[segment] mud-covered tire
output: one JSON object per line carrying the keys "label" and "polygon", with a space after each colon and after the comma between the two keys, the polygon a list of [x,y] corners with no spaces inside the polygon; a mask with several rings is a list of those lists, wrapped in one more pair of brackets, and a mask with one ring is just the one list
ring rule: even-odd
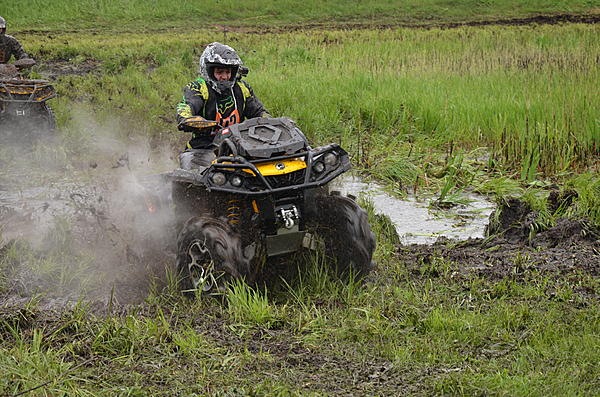
{"label": "mud-covered tire", "polygon": [[46,103],[44,103],[42,111],[41,117],[45,124],[45,127],[46,131],[50,132],[54,132],[56,129],[56,118],[53,111],[52,110]]}
{"label": "mud-covered tire", "polygon": [[240,239],[225,222],[209,217],[194,217],[187,221],[179,234],[177,244],[177,266],[180,278],[180,287],[183,292],[192,294],[198,291],[204,293],[217,293],[222,292],[227,282],[232,279],[244,277],[247,272],[247,264],[243,256]]}
{"label": "mud-covered tire", "polygon": [[358,278],[364,277],[373,269],[372,258],[376,244],[375,237],[368,222],[367,214],[352,198],[336,195],[317,195],[315,199],[315,207],[312,215],[311,228],[317,239],[323,243],[323,247],[326,257],[333,262],[339,275],[344,276],[352,275]]}
{"label": "mud-covered tire", "polygon": [[35,138],[45,138],[51,136],[55,133],[56,127],[56,121],[54,113],[46,103],[42,103],[37,106],[32,106],[32,118],[34,121],[32,132]]}

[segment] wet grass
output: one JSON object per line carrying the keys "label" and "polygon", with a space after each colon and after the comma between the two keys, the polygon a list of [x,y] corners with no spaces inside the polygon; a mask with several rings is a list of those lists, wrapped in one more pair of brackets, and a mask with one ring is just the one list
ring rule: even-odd
{"label": "wet grass", "polygon": [[[0,296],[6,300],[0,308],[0,394],[5,395],[335,395],[343,394],[366,395],[424,394],[429,395],[593,395],[597,389],[600,319],[597,293],[600,289],[598,278],[586,273],[570,272],[559,274],[540,272],[526,255],[514,260],[519,272],[499,279],[459,272],[460,264],[434,256],[415,268],[399,261],[394,253],[398,239],[387,218],[375,213],[370,202],[362,201],[377,237],[376,270],[363,282],[337,279],[322,256],[315,253],[286,262],[287,270],[268,284],[251,287],[240,282],[232,284],[222,297],[198,296],[186,299],[179,292],[173,263],[165,263],[165,276],[155,280],[143,302],[122,306],[115,297],[125,285],[92,299],[85,297],[77,300],[77,292],[102,282],[104,268],[90,269],[70,235],[73,227],[60,219],[38,248],[16,243],[4,247],[0,256]],[[65,302],[65,289],[72,292]]]}
{"label": "wet grass", "polygon": [[125,307],[115,306],[97,310],[97,304],[80,301],[58,311],[38,298],[1,309],[0,322],[0,393],[4,395],[189,395],[336,395],[343,394],[374,395],[412,394],[591,395],[597,390],[600,318],[596,297],[579,293],[584,288],[597,291],[599,280],[582,275],[550,276],[531,271],[526,279],[491,280],[474,275],[455,277],[455,265],[439,259],[415,273],[392,260],[382,260],[365,284],[339,281],[318,257],[313,257],[301,273],[266,290],[235,283],[222,299],[200,296],[188,300],[176,292],[176,284],[164,284],[148,296],[145,304]]}
{"label": "wet grass", "polygon": [[[526,186],[550,179],[563,184],[580,174],[589,173],[591,180],[597,180],[599,138],[598,117],[593,80],[598,82],[596,25],[576,24],[507,27],[466,27],[447,29],[328,30],[256,34],[231,32],[225,35],[202,29],[188,34],[157,32],[150,43],[145,34],[59,33],[47,37],[28,33],[22,38],[41,63],[34,73],[55,75],[59,98],[52,101],[63,136],[73,152],[89,144],[99,129],[132,140],[139,134],[149,137],[154,145],[181,145],[186,137],[174,131],[174,105],[179,101],[182,86],[196,74],[196,61],[205,43],[220,39],[235,46],[251,70],[248,79],[273,115],[295,118],[313,143],[339,142],[349,150],[357,167],[393,186],[398,193],[441,191],[439,200],[455,204],[461,190],[466,187],[490,191],[511,178]],[[579,207],[582,215],[600,221],[589,201]],[[66,65],[84,70],[91,61],[95,66],[90,73],[79,75],[65,72]],[[585,196],[582,184],[572,183]]]}

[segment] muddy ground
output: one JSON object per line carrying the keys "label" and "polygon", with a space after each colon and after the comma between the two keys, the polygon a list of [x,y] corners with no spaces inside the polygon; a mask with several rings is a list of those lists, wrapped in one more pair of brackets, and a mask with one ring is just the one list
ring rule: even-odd
{"label": "muddy ground", "polygon": [[[458,241],[442,238],[430,245],[401,245],[397,247],[397,258],[404,263],[414,275],[440,276],[442,272],[451,272],[451,277],[469,277],[473,275],[493,280],[509,279],[519,281],[529,281],[537,277],[555,277],[562,276],[574,281],[579,277],[591,277],[596,278],[600,276],[600,230],[588,221],[560,218],[553,226],[542,228],[536,224],[537,214],[526,204],[515,199],[511,199],[493,213],[486,231],[487,237]],[[596,299],[600,297],[599,292],[582,287],[575,292]],[[560,198],[563,202],[572,200],[572,196],[567,195]],[[558,196],[550,193],[550,200]]]}
{"label": "muddy ground", "polygon": [[[139,316],[152,315],[153,306],[143,303],[154,286],[160,291],[167,282],[165,272],[174,269],[174,231],[170,225],[171,213],[167,211],[150,212],[138,185],[154,187],[161,179],[140,177],[128,167],[124,157],[115,154],[107,161],[93,161],[84,174],[96,176],[89,182],[59,179],[43,188],[33,187],[5,174],[0,179],[0,222],[3,240],[0,250],[0,264],[4,273],[0,281],[0,320],[17,321],[26,331],[35,324],[49,329],[62,328],[64,313],[82,299],[89,304],[95,314],[129,312],[133,309]],[[560,219],[555,226],[530,234],[536,213],[518,200],[507,203],[488,226],[490,237],[458,241],[441,238],[434,244],[396,245],[395,256],[416,279],[447,276],[459,278],[475,276],[493,279],[529,280],[543,276],[564,276],[575,286],[579,277],[598,277],[600,273],[600,231],[585,221]],[[236,372],[237,379],[254,379],[261,374],[281,373],[277,380],[309,390],[336,395],[373,395],[428,394],[427,380],[439,378],[453,368],[395,368],[391,361],[378,356],[365,356],[358,351],[349,350],[342,354],[333,346],[312,347],[302,342],[288,329],[276,327],[254,329],[250,335],[241,336],[214,306],[192,320],[196,331],[216,346],[232,354],[268,352],[270,360],[256,360],[247,363]],[[94,381],[114,381],[109,365],[83,351],[77,360],[96,367]],[[168,382],[153,380],[154,370],[141,366],[131,370],[147,374],[147,387],[161,388],[168,395]],[[392,278],[381,264],[372,276],[378,284]],[[222,395],[223,390],[217,384],[198,389],[204,395]],[[599,292],[582,288],[573,292],[585,296],[587,301],[597,301]],[[25,308],[35,295],[40,300],[33,312]],[[205,359],[219,368],[222,358],[208,355]],[[189,377],[200,376],[194,366],[189,366]],[[232,388],[231,395],[246,394]],[[449,267],[440,266],[440,261],[450,263]]]}
{"label": "muddy ground", "polygon": [[[26,170],[19,161],[5,162],[0,178],[0,259],[4,273],[1,294],[3,302],[23,302],[38,293],[54,305],[85,298],[105,303],[128,305],[142,303],[151,289],[165,287],[168,272],[174,272],[176,232],[173,226],[173,209],[169,201],[169,184],[158,174],[144,174],[136,165],[146,154],[134,153],[104,153],[100,152],[100,157],[78,165],[83,168],[69,176],[48,174],[43,185],[31,184],[31,176],[43,171],[29,164]],[[559,219],[552,227],[541,229],[536,223],[536,213],[525,204],[516,200],[510,200],[490,216],[491,221],[485,238],[473,238],[463,241],[440,238],[433,244],[398,244],[395,257],[413,273],[434,276],[441,271],[440,261],[445,261],[455,276],[476,275],[494,280],[529,277],[532,273],[598,277],[600,273],[600,231],[584,220]],[[572,202],[573,196],[552,196],[558,207]],[[599,291],[579,291],[586,294],[597,294]],[[156,201],[156,197],[163,197],[165,201]]]}

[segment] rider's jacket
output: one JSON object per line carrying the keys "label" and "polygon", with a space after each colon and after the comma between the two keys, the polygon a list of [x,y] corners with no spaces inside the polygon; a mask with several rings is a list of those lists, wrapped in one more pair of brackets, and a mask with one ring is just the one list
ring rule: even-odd
{"label": "rider's jacket", "polygon": [[13,55],[17,59],[21,59],[30,57],[23,49],[20,43],[12,36],[4,34],[0,34],[0,63],[7,63]]}
{"label": "rider's jacket", "polygon": [[[180,124],[185,118],[193,116],[200,116],[208,120],[215,120],[223,127],[241,122],[247,119],[257,117],[267,117],[268,113],[261,102],[255,95],[249,84],[241,79],[236,82],[229,92],[218,94],[203,78],[199,77],[184,88],[183,100],[177,106],[177,121],[181,130],[195,132],[185,126]],[[188,143],[188,148],[198,149],[203,148],[209,148],[214,137],[209,134],[193,133],[192,139]]]}

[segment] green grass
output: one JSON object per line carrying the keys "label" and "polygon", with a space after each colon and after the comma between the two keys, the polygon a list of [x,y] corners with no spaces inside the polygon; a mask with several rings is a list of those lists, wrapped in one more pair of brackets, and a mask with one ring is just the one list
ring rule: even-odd
{"label": "green grass", "polygon": [[[481,166],[516,176],[526,182],[596,168],[600,138],[598,107],[594,105],[595,85],[587,82],[599,80],[595,55],[599,51],[596,25],[505,27],[467,27],[448,30],[436,29],[403,29],[255,34],[229,34],[226,41],[236,47],[251,70],[249,80],[272,114],[293,117],[313,142],[338,141],[348,148],[358,166],[381,178],[400,183],[405,189],[418,188],[427,183],[428,172],[449,167],[444,158],[490,153],[487,163]],[[43,63],[66,59],[78,66],[89,59],[99,63],[98,70],[93,74],[59,76],[56,85],[60,96],[53,104],[65,134],[78,143],[81,138],[81,123],[74,123],[73,102],[94,115],[102,125],[118,116],[115,132],[128,131],[153,136],[160,134],[173,140],[184,138],[174,132],[174,106],[179,101],[182,86],[195,75],[197,59],[205,43],[223,39],[222,35],[200,30],[189,34],[158,32],[150,43],[146,35],[58,34],[51,38],[27,34],[25,39],[34,56],[41,60],[38,71],[43,72]],[[474,159],[465,158],[465,166]]]}
{"label": "green grass", "polygon": [[581,13],[598,12],[599,1],[569,1],[529,0],[525,1],[505,0],[494,2],[475,0],[452,2],[445,0],[375,1],[363,2],[354,0],[340,1],[324,1],[258,0],[251,3],[241,3],[229,0],[214,2],[167,1],[159,0],[144,2],[128,0],[112,1],[79,0],[71,2],[57,1],[23,0],[18,3],[4,4],[2,14],[9,22],[11,29],[21,30],[52,31],[79,29],[104,29],[123,31],[183,28],[188,29],[200,26],[259,26],[268,27],[285,25],[354,23],[363,24],[392,24],[405,23],[432,24],[438,22],[458,22],[500,18],[513,18],[544,14]]}
{"label": "green grass", "polygon": [[598,288],[598,280],[584,276],[563,278],[531,272],[528,280],[492,280],[475,277],[455,277],[451,271],[424,272],[413,276],[396,263],[384,263],[365,286],[338,281],[317,260],[310,262],[303,277],[292,279],[267,294],[236,283],[227,294],[227,303],[211,298],[188,299],[162,291],[162,301],[131,307],[121,314],[96,313],[83,302],[59,314],[45,313],[36,301],[12,313],[3,311],[0,320],[0,380],[0,393],[11,395],[38,387],[32,395],[65,394],[77,396],[98,395],[221,395],[218,393],[272,395],[312,395],[347,393],[374,395],[397,393],[471,395],[475,394],[512,395],[593,395],[598,387],[598,367],[600,316],[596,298],[573,293],[581,288]]}
{"label": "green grass", "polygon": [[284,280],[274,279],[268,286],[250,287],[240,282],[232,284],[221,300],[202,296],[189,299],[178,293],[173,264],[166,266],[166,279],[154,285],[144,303],[122,307],[102,296],[103,304],[87,300],[73,301],[65,307],[51,303],[63,284],[50,270],[67,271],[79,286],[101,283],[102,268],[76,274],[71,266],[82,261],[77,247],[67,243],[71,228],[64,221],[58,222],[41,250],[15,243],[3,249],[0,272],[6,276],[0,293],[5,294],[18,273],[46,279],[46,289],[25,302],[0,306],[0,395],[64,395],[82,396],[95,395],[335,395],[340,393],[366,395],[391,395],[400,391],[410,394],[492,395],[593,395],[598,387],[600,311],[595,293],[600,286],[598,278],[585,273],[557,274],[538,272],[525,256],[515,262],[523,265],[521,276],[495,279],[457,273],[459,264],[434,257],[415,271],[397,260],[393,254],[397,236],[390,230],[389,219],[374,213],[370,202],[364,202],[379,243],[375,256],[378,266],[365,283],[338,280],[321,255],[310,255],[289,262]]}

